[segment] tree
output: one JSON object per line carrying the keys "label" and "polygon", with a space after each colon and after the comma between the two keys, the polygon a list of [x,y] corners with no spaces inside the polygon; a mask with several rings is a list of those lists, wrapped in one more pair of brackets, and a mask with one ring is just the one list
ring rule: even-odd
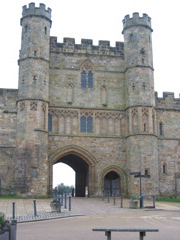
{"label": "tree", "polygon": [[72,185],[73,186],[64,185],[64,183],[62,183],[58,185],[57,188],[57,189],[60,194],[65,194],[63,193],[68,194],[72,194],[73,190],[74,190],[74,186]]}

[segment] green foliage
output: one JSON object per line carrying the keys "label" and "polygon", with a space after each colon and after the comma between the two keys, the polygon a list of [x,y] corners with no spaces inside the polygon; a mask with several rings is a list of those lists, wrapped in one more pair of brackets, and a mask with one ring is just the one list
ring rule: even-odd
{"label": "green foliage", "polygon": [[157,196],[156,201],[167,202],[176,202],[180,203],[180,198],[172,197],[158,197]]}
{"label": "green foliage", "polygon": [[5,217],[4,213],[0,212],[0,229],[3,224],[5,220]]}
{"label": "green foliage", "polygon": [[64,185],[64,183],[62,183],[57,186],[57,190],[58,190],[60,194],[65,194],[63,193],[70,194],[71,194],[73,189],[74,189],[74,188],[73,184],[72,186]]}
{"label": "green foliage", "polygon": [[6,195],[2,195],[1,197],[0,195],[0,199],[22,199],[22,197],[18,196]]}
{"label": "green foliage", "polygon": [[0,212],[0,231],[1,231],[10,227],[10,225],[9,221],[5,219],[5,216],[3,212]]}

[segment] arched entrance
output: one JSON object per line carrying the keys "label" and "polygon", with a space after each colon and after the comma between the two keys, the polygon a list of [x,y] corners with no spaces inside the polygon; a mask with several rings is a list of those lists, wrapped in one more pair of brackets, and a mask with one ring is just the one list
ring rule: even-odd
{"label": "arched entrance", "polygon": [[120,195],[120,177],[115,171],[111,171],[107,173],[104,178],[104,191],[105,195],[111,194],[109,195],[112,196],[114,195],[112,194]]}
{"label": "arched entrance", "polygon": [[74,145],[70,145],[58,150],[49,157],[50,181],[49,188],[51,193],[52,189],[52,168],[53,164],[61,162],[66,164],[73,168],[75,172],[75,192],[76,196],[83,197],[85,196],[85,190],[87,186],[88,188],[88,195],[93,195],[95,190],[95,162],[96,162],[94,158],[90,153],[83,149],[79,147]]}
{"label": "arched entrance", "polygon": [[106,195],[107,196],[109,192],[112,197],[113,193],[116,193],[117,196],[123,194],[128,194],[127,187],[127,176],[125,171],[121,168],[117,166],[113,165],[106,168],[102,171],[101,178],[101,182],[102,190]]}
{"label": "arched entrance", "polygon": [[[66,164],[73,168],[73,169],[75,172],[75,196],[80,197],[84,197],[85,195],[85,189],[89,184],[89,180],[88,176],[89,172],[89,168],[88,164],[84,161],[83,160],[83,159],[78,156],[74,154],[69,154],[65,156],[64,156],[57,161],[57,162],[61,162]],[[68,176],[67,177],[68,179]]]}

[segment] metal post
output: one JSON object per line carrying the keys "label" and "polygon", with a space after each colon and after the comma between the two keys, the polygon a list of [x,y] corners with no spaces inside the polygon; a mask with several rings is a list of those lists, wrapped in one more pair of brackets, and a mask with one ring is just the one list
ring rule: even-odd
{"label": "metal post", "polygon": [[116,205],[116,194],[115,193],[113,194],[114,198],[114,205]]}
{"label": "metal post", "polygon": [[103,190],[102,195],[102,201],[104,201],[105,193]]}
{"label": "metal post", "polygon": [[123,196],[121,194],[120,199],[120,208],[123,208]]}
{"label": "metal post", "polygon": [[33,200],[34,204],[34,216],[38,216],[37,215],[36,202],[36,200]]}
{"label": "metal post", "polygon": [[1,195],[1,177],[0,179],[0,197]]}
{"label": "metal post", "polygon": [[12,218],[14,221],[15,217],[15,202],[13,202],[12,205]]}
{"label": "metal post", "polygon": [[152,196],[153,200],[153,208],[155,208],[156,196]]}
{"label": "metal post", "polygon": [[65,200],[64,207],[66,210],[67,206],[67,195],[65,193]]}
{"label": "metal post", "polygon": [[110,192],[108,192],[108,204],[110,201]]}
{"label": "metal post", "polygon": [[141,171],[139,176],[140,178],[140,208],[143,208],[143,202],[142,189],[142,178]]}
{"label": "metal post", "polygon": [[69,211],[71,211],[71,196],[69,196]]}
{"label": "metal post", "polygon": [[61,203],[62,207],[63,205],[63,197],[64,197],[62,192]]}
{"label": "metal post", "polygon": [[58,203],[58,212],[61,213],[61,198],[59,194]]}

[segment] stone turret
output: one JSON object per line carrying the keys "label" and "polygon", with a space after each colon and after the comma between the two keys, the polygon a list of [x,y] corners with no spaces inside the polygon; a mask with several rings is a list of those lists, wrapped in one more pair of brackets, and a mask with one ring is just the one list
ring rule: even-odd
{"label": "stone turret", "polygon": [[[128,14],[123,21],[124,47],[124,56],[126,64],[125,77],[125,81],[126,103],[128,119],[128,131],[127,146],[128,150],[127,163],[127,169],[131,172],[140,172],[143,174],[151,175],[151,180],[143,179],[143,195],[147,192],[154,194],[158,194],[158,169],[153,166],[158,166],[157,140],[155,119],[156,120],[154,90],[153,64],[152,47],[152,42],[151,35],[152,31],[151,24],[151,18],[145,13],[141,18],[138,13],[134,13],[131,19]],[[129,179],[129,187],[131,194],[139,194],[139,182],[135,181],[132,175]],[[148,157],[146,156],[148,151]]]}
{"label": "stone turret", "polygon": [[125,75],[126,83],[126,107],[142,105],[155,106],[154,93],[154,86],[153,67],[152,44],[151,35],[152,31],[151,24],[151,20],[147,14],[143,14],[143,17],[139,17],[139,13],[134,13],[131,19],[128,14],[124,19],[123,22],[124,46],[124,53],[126,64],[126,71]]}
{"label": "stone turret", "polygon": [[41,192],[41,194],[46,195],[47,193],[48,178],[47,167],[47,150],[48,138],[47,125],[49,90],[49,48],[51,20],[51,9],[46,10],[45,4],[40,4],[38,8],[36,7],[34,3],[30,3],[28,8],[24,5],[21,20],[22,32],[21,47],[19,59],[19,87],[18,98],[17,131],[16,144],[17,148],[16,155],[16,166],[17,172],[15,180],[16,188],[22,193],[33,195],[34,192]]}

